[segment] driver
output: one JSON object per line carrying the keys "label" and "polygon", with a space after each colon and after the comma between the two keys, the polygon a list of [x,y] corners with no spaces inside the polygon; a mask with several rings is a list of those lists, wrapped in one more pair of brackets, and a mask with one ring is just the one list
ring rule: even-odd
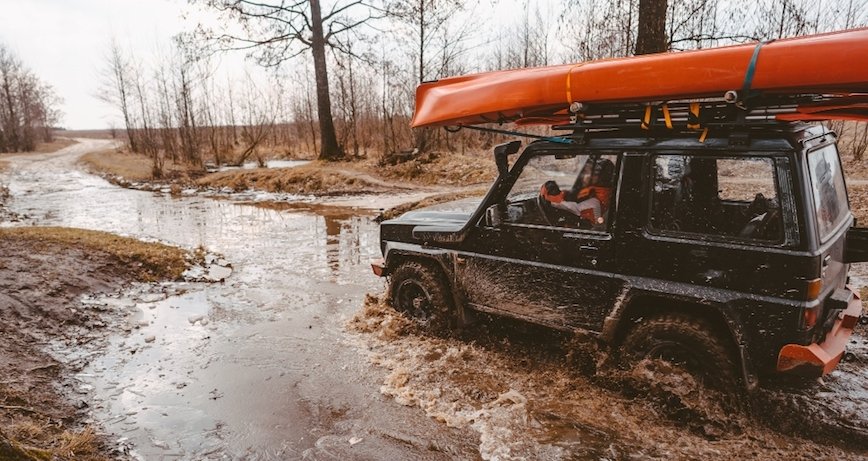
{"label": "driver", "polygon": [[604,224],[604,217],[609,207],[612,191],[614,164],[608,159],[596,159],[592,158],[587,160],[574,185],[569,191],[562,191],[557,183],[551,180],[545,182],[541,188],[540,195],[555,207],[568,211],[596,225]]}

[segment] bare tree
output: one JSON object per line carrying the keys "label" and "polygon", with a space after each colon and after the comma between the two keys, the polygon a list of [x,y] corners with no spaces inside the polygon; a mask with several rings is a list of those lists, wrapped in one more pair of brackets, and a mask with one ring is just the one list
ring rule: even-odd
{"label": "bare tree", "polygon": [[[460,47],[463,40],[467,37],[470,26],[453,29],[449,27],[458,13],[464,10],[465,6],[463,0],[398,0],[392,3],[391,15],[406,27],[413,46],[416,69],[416,81],[409,85],[408,93],[412,93],[417,83],[451,74],[448,70],[454,58],[463,51]],[[415,150],[417,154],[425,153],[433,131],[426,128],[414,130],[415,138]]]}
{"label": "bare tree", "polygon": [[61,102],[51,87],[43,82],[16,57],[0,43],[0,152],[9,151],[26,151],[35,149],[37,141],[50,141],[52,136],[51,130],[60,120],[61,114],[57,107]]}
{"label": "bare tree", "polygon": [[136,126],[131,106],[131,97],[129,61],[116,39],[112,38],[105,60],[105,66],[102,71],[102,86],[98,94],[99,98],[119,110],[123,119],[130,148],[134,152],[140,152],[135,133]]}
{"label": "bare tree", "polygon": [[[560,33],[568,49],[574,50],[568,58],[572,60],[588,60],[613,57],[621,57],[649,52],[677,49],[692,49],[755,40],[757,35],[747,27],[754,5],[752,0],[736,0],[726,5],[710,0],[629,0],[614,2],[598,0],[570,0],[575,7],[562,14]],[[650,48],[639,35],[650,33],[653,28],[653,44]]]}
{"label": "bare tree", "polygon": [[4,48],[0,48],[0,98],[4,104],[0,113],[2,117],[2,126],[3,136],[5,147],[1,150],[10,150],[15,151],[20,150],[21,141],[20,136],[20,120],[19,107],[17,95],[17,85],[21,68],[21,62]]}
{"label": "bare tree", "polygon": [[316,97],[320,136],[320,149],[319,158],[325,160],[339,160],[345,157],[343,149],[338,143],[332,115],[326,48],[344,51],[336,38],[353,31],[378,16],[378,12],[359,0],[349,0],[337,3],[323,15],[319,0],[282,1],[278,2],[237,0],[190,0],[196,3],[201,3],[221,13],[224,22],[237,26],[238,32],[217,32],[200,27],[198,36],[217,44],[220,50],[247,50],[264,66],[276,66],[307,51],[312,55],[316,86]]}

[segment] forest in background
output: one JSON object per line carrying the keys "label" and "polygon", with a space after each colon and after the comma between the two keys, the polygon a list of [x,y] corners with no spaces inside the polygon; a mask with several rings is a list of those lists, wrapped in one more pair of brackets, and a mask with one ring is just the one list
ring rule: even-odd
{"label": "forest in background", "polygon": [[59,109],[60,101],[51,86],[44,82],[28,68],[21,60],[0,42],[0,152],[12,152],[31,151],[35,149],[37,142],[50,142],[52,138],[52,130],[60,122],[61,114]]}
{"label": "forest in background", "polygon": [[[861,27],[868,24],[868,0],[565,0],[556,11],[545,10],[545,5],[527,0],[512,3],[494,0],[299,0],[293,1],[189,0],[190,6],[213,17],[174,38],[172,46],[150,56],[135,55],[116,38],[108,43],[98,95],[116,109],[118,123],[111,130],[126,139],[131,150],[153,159],[154,177],[159,177],[166,162],[202,166],[208,163],[235,164],[276,157],[336,160],[367,158],[390,164],[417,157],[426,152],[463,152],[487,149],[503,137],[465,130],[453,134],[442,130],[409,128],[417,83],[467,73],[549,65],[654,52],[697,49]],[[224,53],[244,53],[253,63],[271,70],[266,77],[246,75],[229,76],[219,70]],[[861,159],[868,137],[866,124],[837,124],[849,140],[846,149]]]}

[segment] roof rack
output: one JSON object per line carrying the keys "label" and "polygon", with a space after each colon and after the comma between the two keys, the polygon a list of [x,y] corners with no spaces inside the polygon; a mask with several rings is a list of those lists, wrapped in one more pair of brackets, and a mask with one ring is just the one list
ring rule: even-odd
{"label": "roof rack", "polygon": [[640,127],[647,130],[660,128],[673,129],[689,129],[701,131],[710,128],[742,128],[785,125],[792,121],[820,119],[812,108],[839,108],[852,103],[852,96],[806,94],[792,95],[761,95],[740,102],[732,91],[722,98],[708,98],[695,100],[655,101],[637,103],[575,104],[570,108],[573,113],[570,123],[551,126],[553,130],[571,131],[604,128]]}

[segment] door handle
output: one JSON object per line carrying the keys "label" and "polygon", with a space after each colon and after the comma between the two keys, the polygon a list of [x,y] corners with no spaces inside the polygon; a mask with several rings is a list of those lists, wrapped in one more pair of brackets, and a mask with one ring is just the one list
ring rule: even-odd
{"label": "door handle", "polygon": [[588,244],[584,245],[580,245],[579,249],[583,251],[597,251],[600,249],[596,246],[592,245],[586,245]]}

